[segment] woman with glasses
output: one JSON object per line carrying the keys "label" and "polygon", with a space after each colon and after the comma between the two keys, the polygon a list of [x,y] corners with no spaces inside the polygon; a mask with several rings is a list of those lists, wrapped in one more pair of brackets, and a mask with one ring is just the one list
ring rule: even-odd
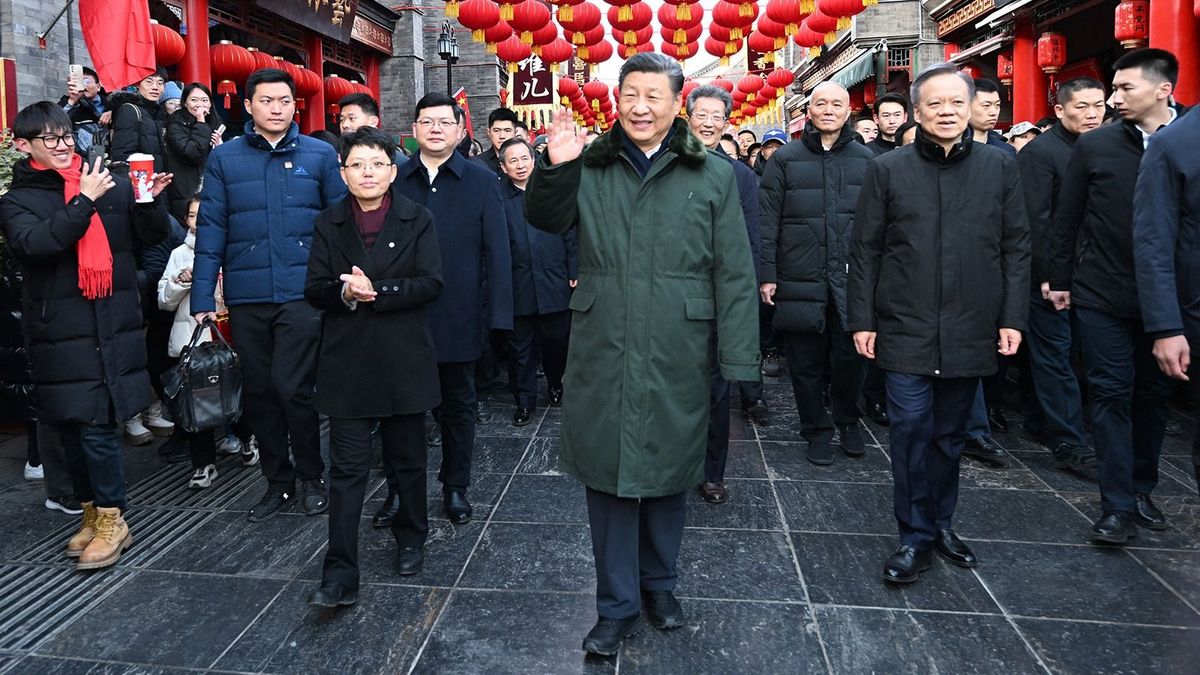
{"label": "woman with glasses", "polygon": [[199,192],[202,177],[210,151],[223,142],[219,130],[224,126],[212,110],[212,93],[204,84],[192,83],[184,88],[181,97],[181,108],[167,117],[165,127],[164,156],[167,170],[175,175],[169,193],[169,206],[172,215],[182,223],[187,220],[187,210],[190,199]]}

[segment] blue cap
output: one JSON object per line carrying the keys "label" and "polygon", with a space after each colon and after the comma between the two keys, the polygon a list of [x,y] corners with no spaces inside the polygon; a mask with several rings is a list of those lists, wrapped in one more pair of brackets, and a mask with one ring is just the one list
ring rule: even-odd
{"label": "blue cap", "polygon": [[174,99],[176,100],[181,99],[182,93],[182,89],[179,84],[174,81],[167,81],[164,86],[163,92],[159,99],[159,103]]}
{"label": "blue cap", "polygon": [[761,140],[761,144],[765,145],[767,143],[773,141],[779,142],[781,144],[787,143],[789,139],[788,135],[781,129],[771,129],[765,133]]}

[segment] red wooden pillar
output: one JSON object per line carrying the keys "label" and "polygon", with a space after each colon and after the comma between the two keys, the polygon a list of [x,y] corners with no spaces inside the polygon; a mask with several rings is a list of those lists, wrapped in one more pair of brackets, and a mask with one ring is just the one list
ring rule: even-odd
{"label": "red wooden pillar", "polygon": [[1170,51],[1178,58],[1180,67],[1178,83],[1175,89],[1175,96],[1181,103],[1192,105],[1200,102],[1200,19],[1194,13],[1193,0],[1150,0],[1150,46]]}
{"label": "red wooden pillar", "polygon": [[367,53],[365,59],[365,69],[366,85],[370,88],[377,103],[381,101],[380,78],[380,58],[377,54],[371,53]]}
{"label": "red wooden pillar", "polygon": [[184,36],[186,49],[184,57],[179,67],[179,74],[184,83],[200,82],[208,86],[212,82],[209,49],[208,0],[183,0],[184,22],[188,33]]}
{"label": "red wooden pillar", "polygon": [[323,90],[324,79],[323,64],[323,47],[320,35],[306,30],[305,43],[308,65],[308,69],[315,73],[323,84],[316,94],[307,98],[305,110],[301,113],[301,132],[307,134],[313,131],[326,129],[325,116],[325,102]]}
{"label": "red wooden pillar", "polygon": [[1017,21],[1015,28],[1013,47],[1013,70],[1014,78],[1012,90],[1013,120],[1033,122],[1049,114],[1050,108],[1047,98],[1048,82],[1045,74],[1037,64],[1037,48],[1033,25],[1031,19],[1025,18]]}

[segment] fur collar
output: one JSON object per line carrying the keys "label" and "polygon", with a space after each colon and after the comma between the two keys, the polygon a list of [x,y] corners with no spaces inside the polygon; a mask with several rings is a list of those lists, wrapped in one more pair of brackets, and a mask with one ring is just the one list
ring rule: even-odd
{"label": "fur collar", "polygon": [[[670,140],[668,149],[676,154],[683,163],[696,167],[703,165],[707,157],[708,152],[699,139],[692,134],[685,120],[677,117],[673,123],[674,132]],[[591,167],[601,167],[612,163],[619,157],[624,147],[623,139],[624,133],[619,122],[610,131],[600,136],[584,150],[583,159],[585,165]]]}

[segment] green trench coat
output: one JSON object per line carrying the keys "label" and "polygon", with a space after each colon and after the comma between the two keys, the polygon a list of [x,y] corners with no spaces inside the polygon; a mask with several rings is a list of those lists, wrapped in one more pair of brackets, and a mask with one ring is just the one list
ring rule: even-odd
{"label": "green trench coat", "polygon": [[551,166],[545,154],[539,158],[524,195],[527,218],[535,227],[559,234],[578,225],[579,283],[570,301],[573,319],[565,381],[560,468],[594,490],[627,498],[659,497],[689,490],[701,483],[707,438],[712,351],[719,345],[720,372],[729,381],[754,381],[760,378],[756,277],[731,163],[710,155],[679,119],[667,149],[656,158],[644,180],[624,154],[621,126],[595,140],[577,160]]}

